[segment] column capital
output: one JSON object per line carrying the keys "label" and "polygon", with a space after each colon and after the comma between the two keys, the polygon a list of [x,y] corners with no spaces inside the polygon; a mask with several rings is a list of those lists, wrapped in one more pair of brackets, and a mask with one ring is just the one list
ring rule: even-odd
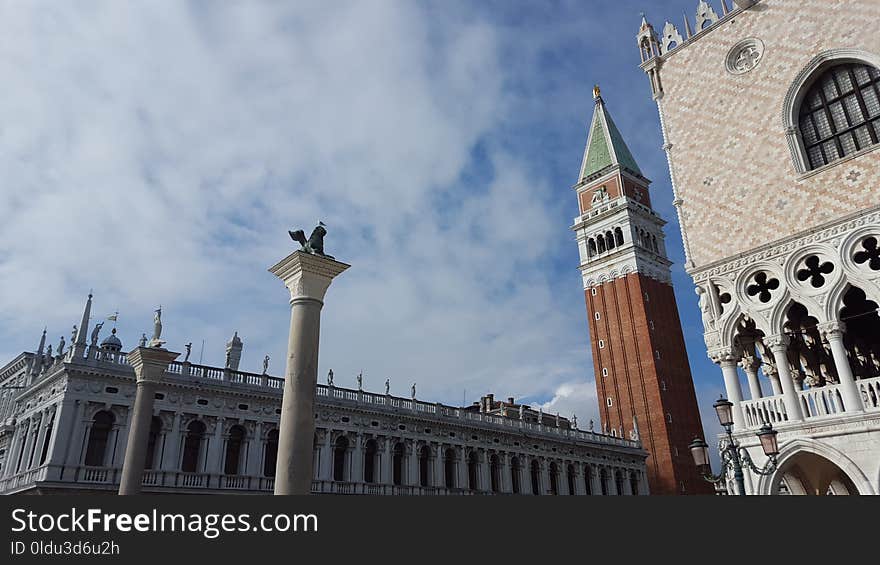
{"label": "column capital", "polygon": [[842,340],[844,332],[846,331],[846,325],[844,322],[835,320],[819,324],[818,328],[823,336],[830,340]]}
{"label": "column capital", "polygon": [[708,354],[713,363],[715,363],[723,367],[726,366],[735,366],[738,364],[741,357],[736,350],[728,347],[720,348],[719,349],[711,350]]}
{"label": "column capital", "polygon": [[135,371],[136,379],[139,384],[143,382],[160,383],[169,364],[181,354],[161,348],[151,347],[137,347],[127,354],[128,361]]}
{"label": "column capital", "polygon": [[764,339],[764,343],[773,351],[780,351],[784,350],[788,347],[790,340],[789,336],[785,334],[778,334],[776,335],[769,336]]}
{"label": "column capital", "polygon": [[298,299],[310,299],[322,302],[327,289],[334,278],[350,267],[350,265],[322,256],[314,255],[297,250],[286,257],[270,268],[268,270],[282,280],[290,292],[292,302]]}

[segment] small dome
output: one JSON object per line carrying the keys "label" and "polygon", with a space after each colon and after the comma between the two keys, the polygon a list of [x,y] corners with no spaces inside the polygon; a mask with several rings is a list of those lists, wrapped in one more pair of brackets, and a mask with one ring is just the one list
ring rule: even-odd
{"label": "small dome", "polygon": [[121,351],[122,347],[122,343],[120,339],[116,336],[116,328],[114,327],[111,332],[111,334],[102,341],[100,347],[102,349],[114,351]]}

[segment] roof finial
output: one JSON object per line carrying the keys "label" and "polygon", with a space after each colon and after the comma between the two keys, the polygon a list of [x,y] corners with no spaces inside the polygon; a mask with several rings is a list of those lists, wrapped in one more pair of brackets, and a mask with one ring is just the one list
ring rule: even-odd
{"label": "roof finial", "polygon": [[594,100],[599,100],[601,97],[601,91],[599,85],[595,85],[593,90]]}

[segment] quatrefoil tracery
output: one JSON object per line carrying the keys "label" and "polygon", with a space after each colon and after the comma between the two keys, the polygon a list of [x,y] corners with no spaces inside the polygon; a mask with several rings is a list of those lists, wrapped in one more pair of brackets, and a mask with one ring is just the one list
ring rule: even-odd
{"label": "quatrefoil tracery", "polygon": [[769,302],[772,297],[772,291],[778,289],[780,285],[779,280],[775,278],[770,278],[767,273],[762,271],[754,275],[754,282],[747,287],[747,294],[751,297],[757,297],[760,302],[765,303]]}
{"label": "quatrefoil tracery", "polygon": [[820,288],[826,283],[826,276],[834,271],[834,265],[830,262],[822,262],[817,255],[811,255],[804,260],[805,268],[799,269],[796,274],[797,279],[801,282],[809,281],[812,287],[816,288]]}

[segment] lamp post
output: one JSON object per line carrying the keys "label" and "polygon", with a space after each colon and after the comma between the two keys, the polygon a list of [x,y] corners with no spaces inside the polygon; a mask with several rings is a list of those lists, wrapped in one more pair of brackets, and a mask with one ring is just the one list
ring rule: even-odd
{"label": "lamp post", "polygon": [[722,396],[713,405],[719,420],[727,435],[727,443],[720,449],[721,459],[721,472],[717,475],[712,474],[708,445],[703,439],[697,437],[689,445],[695,464],[701,472],[704,479],[712,483],[720,483],[724,480],[728,468],[732,471],[739,495],[745,495],[745,489],[743,467],[747,467],[757,474],[762,475],[770,475],[776,468],[776,458],[778,454],[777,431],[768,423],[764,424],[756,434],[759,440],[764,453],[769,459],[763,468],[758,468],[753,462],[747,451],[734,440],[732,435],[733,421],[733,404]]}

